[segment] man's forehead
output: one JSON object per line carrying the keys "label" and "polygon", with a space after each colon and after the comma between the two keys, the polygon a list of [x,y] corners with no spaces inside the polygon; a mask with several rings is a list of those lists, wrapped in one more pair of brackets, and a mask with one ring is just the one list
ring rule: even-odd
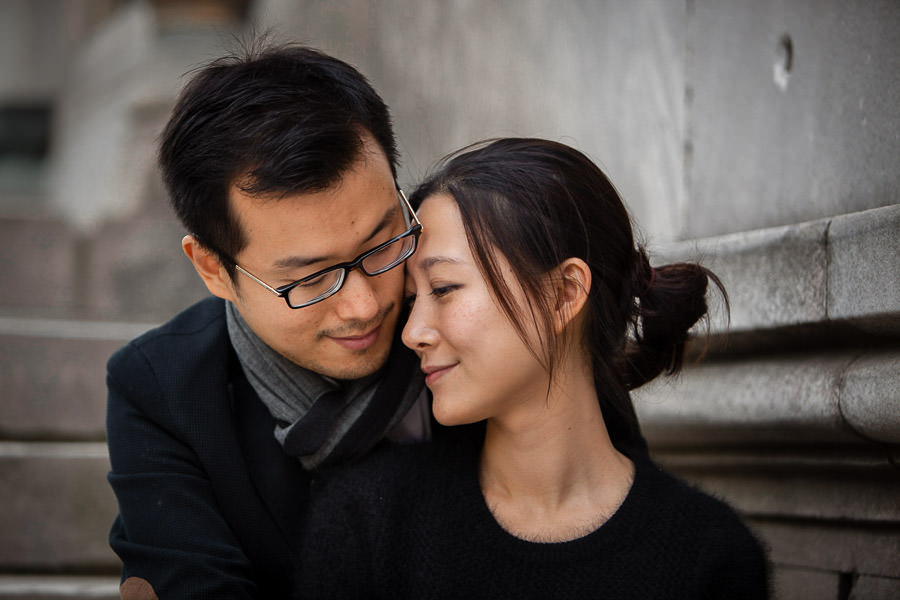
{"label": "man's forehead", "polygon": [[336,190],[310,194],[287,195],[266,203],[239,193],[234,194],[235,219],[247,242],[244,251],[255,259],[264,261],[266,268],[289,270],[326,262],[338,262],[349,260],[348,253],[358,253],[392,232],[401,212],[396,190],[391,186],[386,189],[379,185],[372,193],[364,193],[359,190],[349,194]]}

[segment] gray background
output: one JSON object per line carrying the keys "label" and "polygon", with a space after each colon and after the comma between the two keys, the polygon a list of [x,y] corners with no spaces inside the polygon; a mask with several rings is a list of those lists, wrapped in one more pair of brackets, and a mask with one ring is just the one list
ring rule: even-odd
{"label": "gray background", "polygon": [[[0,5],[0,395],[0,597],[115,597],[118,565],[105,541],[116,503],[103,478],[108,468],[104,441],[104,361],[115,348],[207,293],[180,252],[181,229],[169,212],[154,164],[156,138],[187,73],[256,30],[318,46],[360,67],[392,107],[402,156],[401,185],[412,187],[444,153],[486,137],[543,136],[578,147],[604,167],[620,190],[656,262],[699,258],[722,277],[732,300],[730,325],[716,303],[704,360],[690,363],[682,378],[652,384],[634,395],[653,453],[661,463],[734,504],[771,549],[777,598],[900,598],[900,401],[900,117],[900,3],[895,1],[773,0],[570,0],[420,1],[194,0],[190,1],[10,0]],[[23,126],[22,107],[43,109],[44,120]],[[45,140],[45,152],[28,152],[31,139]]]}

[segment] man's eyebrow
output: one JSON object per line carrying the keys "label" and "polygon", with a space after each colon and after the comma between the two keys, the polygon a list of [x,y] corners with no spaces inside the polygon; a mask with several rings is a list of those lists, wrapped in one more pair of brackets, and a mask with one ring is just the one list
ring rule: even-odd
{"label": "man's eyebrow", "polygon": [[[333,259],[334,258],[329,256],[309,257],[295,255],[281,258],[276,261],[273,265],[274,270],[284,270],[301,268]],[[384,213],[383,217],[366,238],[361,241],[360,245],[365,245],[373,239],[392,223],[397,213],[400,209],[399,205],[394,205]]]}
{"label": "man's eyebrow", "polygon": [[394,221],[395,216],[400,209],[399,204],[395,204],[387,211],[386,211],[382,219],[373,230],[360,244],[366,244],[374,238],[386,228]]}

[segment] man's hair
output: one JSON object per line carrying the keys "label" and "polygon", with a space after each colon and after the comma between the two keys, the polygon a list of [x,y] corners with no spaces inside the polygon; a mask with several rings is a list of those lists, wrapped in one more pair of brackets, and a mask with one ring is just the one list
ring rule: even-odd
{"label": "man's hair", "polygon": [[220,58],[199,69],[181,93],[161,138],[159,161],[163,178],[176,214],[184,226],[204,246],[216,253],[232,278],[235,274],[233,259],[247,242],[229,206],[228,193],[233,184],[249,195],[266,198],[325,190],[337,183],[363,154],[365,135],[371,135],[385,153],[395,178],[398,158],[390,114],[387,106],[363,75],[351,65],[316,50],[295,43],[248,50]]}

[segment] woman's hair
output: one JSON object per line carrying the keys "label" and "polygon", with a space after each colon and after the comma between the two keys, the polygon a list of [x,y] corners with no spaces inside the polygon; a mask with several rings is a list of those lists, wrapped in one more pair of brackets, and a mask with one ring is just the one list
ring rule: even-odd
{"label": "woman's hair", "polygon": [[[649,381],[661,373],[674,374],[680,370],[689,329],[707,313],[706,292],[710,278],[728,299],[717,276],[698,264],[679,263],[652,268],[644,249],[635,244],[630,218],[620,196],[604,173],[581,152],[562,144],[546,140],[512,138],[483,142],[450,156],[415,191],[411,200],[415,207],[430,195],[445,193],[453,197],[458,206],[471,252],[500,306],[526,344],[529,321],[535,325],[541,342],[539,350],[532,351],[552,374],[569,342],[555,334],[553,326],[554,299],[546,293],[547,275],[568,258],[579,257],[590,267],[592,276],[582,340],[592,368],[595,384],[612,441],[618,445],[644,445],[628,391]],[[514,305],[507,281],[502,276],[496,250],[502,254],[525,293],[526,306]]]}

